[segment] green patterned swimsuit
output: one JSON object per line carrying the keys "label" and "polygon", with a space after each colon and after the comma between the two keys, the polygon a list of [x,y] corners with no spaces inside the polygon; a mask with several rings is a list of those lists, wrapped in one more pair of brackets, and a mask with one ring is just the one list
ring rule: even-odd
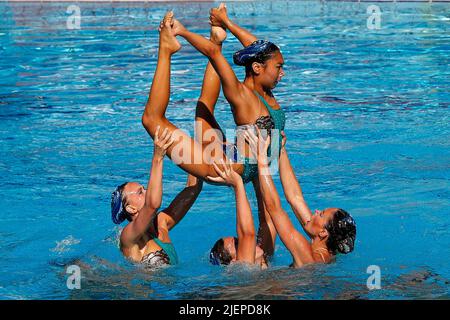
{"label": "green patterned swimsuit", "polygon": [[[178,264],[178,257],[173,244],[171,243],[167,243],[163,242],[158,238],[156,234],[152,234],[153,238],[152,240],[159,246],[161,247],[161,250],[149,253],[142,258],[141,263],[145,268],[150,269],[160,266],[165,265],[173,265]],[[155,216],[153,222],[155,230],[158,230],[157,225],[157,216]]]}
{"label": "green patterned swimsuit", "polygon": [[[281,132],[285,127],[285,112],[281,109],[273,109],[266,101],[266,100],[255,91],[255,93],[263,103],[266,107],[270,115],[270,118],[266,116],[261,117],[257,120],[255,124],[261,129],[274,129],[279,130],[279,151],[281,150],[282,140]],[[242,174],[242,178],[244,183],[248,183],[258,176],[258,167],[256,163],[250,162],[250,158],[244,157],[244,170]],[[270,147],[268,151],[269,158],[271,153]],[[271,119],[272,121],[268,120]]]}

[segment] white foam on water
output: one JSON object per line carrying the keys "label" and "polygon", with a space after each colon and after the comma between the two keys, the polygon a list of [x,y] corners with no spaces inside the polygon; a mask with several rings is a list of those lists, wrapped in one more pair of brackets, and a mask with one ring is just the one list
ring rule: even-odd
{"label": "white foam on water", "polygon": [[56,241],[56,247],[50,250],[50,251],[54,252],[61,253],[69,251],[71,246],[78,244],[82,241],[80,240],[75,238],[71,235],[60,241]]}
{"label": "white foam on water", "polygon": [[173,75],[174,74],[185,74],[189,72],[190,70],[191,69],[186,69],[184,70],[173,70],[171,71]]}

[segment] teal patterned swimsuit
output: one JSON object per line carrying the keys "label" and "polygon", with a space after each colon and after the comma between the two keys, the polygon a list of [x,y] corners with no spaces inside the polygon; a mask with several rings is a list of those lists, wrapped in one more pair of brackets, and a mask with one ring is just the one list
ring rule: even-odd
{"label": "teal patterned swimsuit", "polygon": [[[163,242],[158,238],[156,234],[152,234],[153,240],[157,245],[161,247],[161,250],[149,253],[142,258],[141,263],[145,268],[150,269],[160,266],[165,265],[173,265],[178,264],[178,257],[173,244],[171,243],[167,243]],[[153,222],[155,230],[158,230],[157,225],[157,216],[153,217]]]}
{"label": "teal patterned swimsuit", "polygon": [[[255,91],[255,93],[264,104],[268,111],[273,122],[273,127],[271,128],[279,130],[279,151],[281,150],[282,140],[281,132],[285,127],[285,115],[284,111],[280,108],[281,109],[273,109],[266,101],[266,100]],[[250,162],[250,158],[244,157],[244,170],[241,177],[242,177],[244,183],[248,183],[258,176],[258,166],[254,161]],[[271,152],[269,148],[268,153],[269,158],[271,153]],[[261,128],[257,120],[256,125]]]}
{"label": "teal patterned swimsuit", "polygon": [[169,258],[169,263],[172,265],[178,264],[178,257],[173,244],[171,243],[167,243],[163,242],[159,239],[157,237],[153,238],[153,239],[157,245],[158,245],[162,248]]}

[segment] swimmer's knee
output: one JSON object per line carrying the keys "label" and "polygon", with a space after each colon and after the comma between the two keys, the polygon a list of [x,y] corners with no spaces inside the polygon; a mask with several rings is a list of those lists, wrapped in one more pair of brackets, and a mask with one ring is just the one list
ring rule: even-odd
{"label": "swimmer's knee", "polygon": [[218,173],[217,172],[214,168],[213,165],[208,165],[207,170],[207,176],[214,177],[218,177]]}

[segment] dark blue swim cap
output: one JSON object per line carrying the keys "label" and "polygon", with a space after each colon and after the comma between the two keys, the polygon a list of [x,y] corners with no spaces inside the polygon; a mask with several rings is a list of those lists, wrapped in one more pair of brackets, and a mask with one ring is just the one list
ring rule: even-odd
{"label": "dark blue swim cap", "polygon": [[220,264],[220,259],[214,254],[215,253],[211,251],[210,253],[209,260],[212,265],[220,265],[221,263]]}
{"label": "dark blue swim cap", "polygon": [[234,53],[233,60],[236,65],[245,66],[250,63],[257,62],[263,63],[267,60],[269,55],[274,52],[279,50],[278,46],[273,43],[269,41],[263,40],[257,40],[248,46]]}
{"label": "dark blue swim cap", "polygon": [[124,210],[122,202],[122,194],[123,184],[122,186],[118,186],[114,191],[111,196],[111,207],[112,221],[116,224],[121,224],[126,218],[126,213]]}

